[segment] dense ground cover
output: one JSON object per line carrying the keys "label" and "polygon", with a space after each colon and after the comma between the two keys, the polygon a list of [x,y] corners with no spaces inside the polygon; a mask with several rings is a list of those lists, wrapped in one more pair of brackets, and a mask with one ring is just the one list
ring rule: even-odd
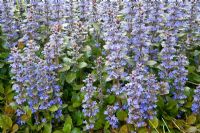
{"label": "dense ground cover", "polygon": [[181,0],[87,0],[0,0],[0,122],[0,132],[19,133],[80,133],[84,132],[97,133],[132,133],[136,132],[143,133],[196,133],[200,132],[200,66],[200,0],[194,0],[187,1]]}

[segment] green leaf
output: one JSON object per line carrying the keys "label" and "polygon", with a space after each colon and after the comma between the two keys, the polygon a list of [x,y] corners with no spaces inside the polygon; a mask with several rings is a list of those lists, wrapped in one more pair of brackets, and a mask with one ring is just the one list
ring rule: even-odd
{"label": "green leaf", "polygon": [[104,129],[103,133],[110,133],[112,132],[108,129]]}
{"label": "green leaf", "polygon": [[190,73],[194,72],[196,68],[194,67],[196,66],[188,66],[188,72]]}
{"label": "green leaf", "polygon": [[36,110],[38,110],[39,106],[39,104],[36,104],[32,107]]}
{"label": "green leaf", "polygon": [[105,123],[104,129],[108,129],[110,126],[109,122],[107,120]]}
{"label": "green leaf", "polygon": [[79,107],[81,104],[81,102],[74,102],[72,106],[75,108]]}
{"label": "green leaf", "polygon": [[24,133],[30,133],[30,128],[28,127],[26,127],[24,131]]}
{"label": "green leaf", "polygon": [[44,129],[43,133],[51,133],[52,131],[52,124],[50,123],[48,123],[44,125]]}
{"label": "green leaf", "polygon": [[0,61],[0,68],[3,68],[4,64],[5,63],[1,63]]}
{"label": "green leaf", "polygon": [[90,57],[92,52],[90,51],[92,50],[90,46],[88,45],[86,45],[83,49],[83,50],[85,53],[87,58],[89,58]]}
{"label": "green leaf", "polygon": [[4,89],[3,84],[0,80],[0,93],[3,94],[4,94]]}
{"label": "green leaf", "polygon": [[68,110],[71,112],[75,111],[75,109],[71,104],[69,107],[68,105]]}
{"label": "green leaf", "polygon": [[79,84],[81,85],[74,84],[73,86],[73,90],[79,90],[85,85],[83,84]]}
{"label": "green leaf", "polygon": [[6,115],[2,115],[1,117],[0,115],[0,127],[6,130],[6,129],[10,129],[12,126],[12,121],[10,117]]}
{"label": "green leaf", "polygon": [[187,102],[184,106],[185,108],[189,108],[189,110],[192,106],[193,102],[191,101],[189,102]]}
{"label": "green leaf", "polygon": [[27,115],[31,116],[32,114],[32,112],[30,108],[28,107],[30,106],[23,106],[23,110],[25,111]]}
{"label": "green leaf", "polygon": [[3,100],[4,98],[0,96],[0,100]]}
{"label": "green leaf", "polygon": [[49,111],[54,112],[58,110],[58,107],[55,105],[54,105],[50,107],[49,110]]}
{"label": "green leaf", "polygon": [[73,119],[75,122],[76,126],[78,126],[82,125],[83,121],[82,116],[83,116],[82,113],[83,112],[77,111],[73,113]]}
{"label": "green leaf", "polygon": [[52,133],[65,133],[61,130],[57,130]]}
{"label": "green leaf", "polygon": [[199,50],[195,50],[193,53],[194,56],[198,56],[200,53],[200,51]]}
{"label": "green leaf", "polygon": [[0,54],[0,58],[4,58],[4,59],[8,57],[9,53],[5,52],[3,52]]}
{"label": "green leaf", "polygon": [[21,119],[24,121],[28,121],[30,117],[29,115],[25,114],[21,116]]}
{"label": "green leaf", "polygon": [[70,68],[70,66],[65,64],[64,64],[62,68],[58,70],[60,71],[58,72],[64,72],[69,70]]}
{"label": "green leaf", "polygon": [[122,121],[125,121],[127,118],[127,112],[123,111],[124,110],[119,110],[119,112],[118,110],[116,114],[118,119]]}
{"label": "green leaf", "polygon": [[176,35],[179,37],[179,38],[185,36],[187,34],[183,32],[180,33]]}
{"label": "green leaf", "polygon": [[36,126],[36,129],[38,132],[41,131],[44,126],[44,123],[42,123],[38,125],[33,125]]}
{"label": "green leaf", "polygon": [[109,95],[106,99],[106,100],[108,103],[109,104],[113,104],[115,101],[115,96],[113,95]]}
{"label": "green leaf", "polygon": [[99,23],[93,23],[93,26],[98,33],[100,30],[100,28]]}
{"label": "green leaf", "polygon": [[80,62],[78,66],[80,69],[86,67],[87,67],[87,63],[85,62]]}
{"label": "green leaf", "polygon": [[72,73],[68,73],[66,77],[66,82],[68,83],[72,83],[76,78],[76,73],[70,72]]}
{"label": "green leaf", "polygon": [[138,131],[138,133],[148,133],[148,132],[147,128],[140,128]]}
{"label": "green leaf", "polygon": [[186,131],[188,133],[196,133],[197,131],[197,127],[193,126],[189,127]]}
{"label": "green leaf", "polygon": [[163,108],[165,105],[163,98],[160,96],[158,96],[158,103],[157,101],[158,107]]}
{"label": "green leaf", "polygon": [[153,60],[149,60],[147,63],[147,65],[151,66],[155,66],[153,65],[157,64],[157,62]]}
{"label": "green leaf", "polygon": [[153,118],[155,119],[149,120],[150,125],[154,128],[157,128],[159,123],[158,119],[155,117]]}
{"label": "green leaf", "polygon": [[15,93],[9,93],[8,95],[7,93],[6,99],[7,97],[7,102],[11,102],[13,100],[14,94]]}
{"label": "green leaf", "polygon": [[173,116],[177,115],[178,111],[178,106],[177,101],[173,100],[172,98],[168,97],[168,103],[166,104],[166,108],[165,109],[171,113],[169,114],[175,115]]}
{"label": "green leaf", "polygon": [[67,116],[67,118],[64,124],[63,131],[65,133],[71,133],[72,125],[72,120],[70,116]]}
{"label": "green leaf", "polygon": [[195,123],[197,118],[196,117],[194,114],[190,115],[186,120],[186,122],[190,125]]}
{"label": "green leaf", "polygon": [[196,71],[199,72],[200,72],[200,67],[199,65]]}
{"label": "green leaf", "polygon": [[191,93],[191,91],[190,87],[185,87],[184,91],[185,95],[189,97]]}
{"label": "green leaf", "polygon": [[127,125],[123,125],[120,129],[119,133],[128,133],[128,126]]}
{"label": "green leaf", "polygon": [[200,75],[196,73],[192,73],[188,75],[189,82],[190,81],[200,83]]}
{"label": "green leaf", "polygon": [[18,131],[19,127],[17,124],[14,124],[12,128],[12,132],[10,133],[16,133]]}
{"label": "green leaf", "polygon": [[178,120],[175,119],[171,121],[173,122],[175,126],[181,128],[179,127],[184,127],[186,124],[184,120]]}
{"label": "green leaf", "polygon": [[81,133],[81,130],[78,128],[72,128],[74,129],[70,132],[73,133]]}
{"label": "green leaf", "polygon": [[80,95],[80,93],[73,93],[71,100],[72,102],[72,106],[75,108],[80,106],[82,102]]}
{"label": "green leaf", "polygon": [[72,59],[68,58],[69,57],[64,57],[63,60],[63,62],[67,64],[71,64],[72,63]]}
{"label": "green leaf", "polygon": [[68,107],[68,104],[62,104],[62,107],[63,109]]}
{"label": "green leaf", "polygon": [[97,130],[102,129],[102,128],[105,123],[105,118],[102,116],[104,115],[102,111],[100,111],[97,115],[96,117],[99,119],[91,118],[89,118],[89,122],[91,119],[91,121],[95,121],[95,125],[94,129]]}

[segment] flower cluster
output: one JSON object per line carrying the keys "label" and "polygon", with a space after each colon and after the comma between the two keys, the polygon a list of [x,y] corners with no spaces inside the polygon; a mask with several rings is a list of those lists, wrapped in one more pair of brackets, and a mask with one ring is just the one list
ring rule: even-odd
{"label": "flower cluster", "polygon": [[[177,4],[183,4],[185,3],[170,2],[168,7],[167,9],[168,15],[167,13],[167,18],[165,26],[168,27],[168,31],[167,29],[164,34],[165,36],[165,44],[161,45],[164,47],[161,51],[161,59],[162,61],[161,66],[163,69],[160,73],[160,78],[164,80],[167,80],[170,85],[170,89],[175,88],[173,92],[174,96],[174,98],[178,100],[182,100],[186,98],[185,94],[184,93],[184,89],[187,79],[187,71],[185,68],[188,64],[188,62],[187,57],[182,54],[179,53],[181,49],[181,45],[180,47],[179,44],[178,39],[179,41],[178,33],[180,28],[183,27],[184,23],[183,19],[185,15],[185,14],[182,10],[178,8]],[[170,81],[173,80],[172,84],[171,85]]]}
{"label": "flower cluster", "polygon": [[118,122],[119,122],[117,117],[115,116],[115,112],[119,109],[120,109],[118,102],[117,104],[116,102],[114,106],[110,105],[108,105],[106,111],[104,113],[107,117],[106,118],[107,122],[108,120],[109,122],[112,127],[113,128],[117,128],[118,126]]}
{"label": "flower cluster", "polygon": [[92,24],[98,22],[99,15],[97,11],[97,0],[92,0],[90,3],[89,11],[92,12],[88,15],[90,15],[89,22],[90,23]]}
{"label": "flower cluster", "polygon": [[167,82],[174,78],[173,76],[176,63],[175,59],[176,51],[175,47],[176,45],[176,38],[172,36],[168,35],[167,34],[166,41],[165,43],[164,41],[162,45],[163,47],[160,53],[161,57],[161,64],[160,64],[163,70],[159,72],[160,77],[163,81],[167,81]]}
{"label": "flower cluster", "polygon": [[[9,60],[11,64],[11,72],[14,76],[12,78],[14,82],[13,86],[13,90],[15,90],[17,94],[15,97],[16,103],[21,106],[27,103],[33,114],[35,114],[35,121],[38,125],[40,121],[36,114],[44,110],[46,110],[52,107],[53,106],[60,106],[62,103],[60,96],[60,87],[56,82],[56,76],[57,76],[55,72],[58,68],[59,67],[53,64],[51,66],[48,61],[40,58],[36,55],[36,53],[39,49],[39,48],[35,43],[33,40],[29,41],[25,48],[21,51],[16,48],[13,48]],[[17,116],[20,116],[26,112],[23,109],[19,108],[17,112]]]}
{"label": "flower cluster", "polygon": [[56,22],[52,24],[56,25],[55,24],[55,23],[58,24],[62,24],[64,22],[63,18],[64,20],[65,11],[64,4],[65,6],[65,1],[63,0],[54,0],[52,3],[52,18],[53,22]]}
{"label": "flower cluster", "polygon": [[146,17],[145,22],[147,26],[147,31],[146,31],[148,36],[147,39],[150,40],[149,57],[150,60],[157,60],[158,58],[158,42],[159,44],[162,40],[160,35],[161,35],[163,29],[164,23],[164,12],[163,7],[164,9],[164,5],[163,3],[159,1],[155,1],[155,2],[150,3],[145,7],[149,10],[146,10],[148,14]]}
{"label": "flower cluster", "polygon": [[129,116],[128,117],[127,122],[131,124],[136,124],[137,127],[147,126],[146,125],[147,120],[152,119],[156,114],[156,110],[155,112],[156,107],[157,97],[157,93],[159,89],[159,86],[155,77],[155,75],[149,74],[147,69],[146,69],[144,65],[140,64],[137,64],[135,69],[130,76],[127,77],[129,83],[125,85],[125,87],[127,94],[128,112]]}
{"label": "flower cluster", "polygon": [[131,43],[131,36],[130,38],[132,31],[133,25],[134,11],[135,2],[129,0],[125,0],[124,3],[123,15],[124,13],[125,15],[124,22],[125,20],[124,28],[126,32],[127,30],[127,37],[128,35],[130,39],[129,42],[129,46]]}
{"label": "flower cluster", "polygon": [[192,111],[197,114],[200,112],[200,104],[199,106],[200,100],[199,101],[200,91],[200,86],[197,86],[197,87],[194,92],[195,92],[194,99],[192,106]]}
{"label": "flower cluster", "polygon": [[93,86],[93,84],[95,80],[94,81],[94,76],[90,74],[89,74],[87,78],[83,81],[86,83],[86,87],[85,85],[81,90],[85,95],[83,100],[82,103],[83,110],[82,110],[84,114],[84,116],[88,119],[85,122],[86,126],[86,130],[93,129],[94,127],[95,122],[96,120],[96,116],[99,111],[99,108],[97,102],[92,99],[94,98],[96,91],[97,93],[97,87]]}
{"label": "flower cluster", "polygon": [[0,14],[0,22],[7,37],[8,42],[7,42],[6,46],[10,48],[16,45],[17,40],[19,37],[19,35],[17,31],[18,31],[19,27],[19,25],[17,25],[16,20],[14,18],[14,4],[13,2],[5,1],[0,1],[0,7],[1,5]]}
{"label": "flower cluster", "polygon": [[44,33],[45,35],[49,35],[50,34],[49,31],[50,33],[49,29],[51,28],[48,28],[52,25],[53,21],[52,16],[53,16],[52,9],[52,1],[44,0],[39,7],[42,11],[40,12],[42,13],[41,16],[42,16],[40,22],[41,20],[41,22],[45,27],[46,28]]}
{"label": "flower cluster", "polygon": [[146,62],[148,59],[149,49],[150,45],[150,41],[148,40],[147,39],[147,34],[146,32],[147,28],[145,24],[145,19],[146,15],[145,13],[146,9],[142,1],[136,1],[134,6],[133,11],[135,14],[133,21],[133,28],[131,35],[132,35],[131,42],[132,45],[130,47],[134,52],[134,61],[138,61],[142,63]]}
{"label": "flower cluster", "polygon": [[58,61],[58,57],[61,55],[62,51],[64,38],[63,40],[63,34],[61,32],[61,25],[57,24],[56,26],[55,24],[52,28],[52,35],[48,38],[50,38],[49,42],[45,45],[44,50],[42,52],[44,55],[44,57],[47,62],[48,63],[53,64],[57,64],[59,63]]}
{"label": "flower cluster", "polygon": [[88,26],[88,15],[89,11],[88,6],[89,2],[85,0],[77,1],[72,0],[69,2],[67,2],[66,10],[67,10],[66,14],[67,16],[66,23],[67,21],[66,29],[67,35],[68,33],[69,40],[71,44],[77,43],[80,46],[78,47],[82,46],[82,44],[87,34]]}
{"label": "flower cluster", "polygon": [[185,99],[186,97],[184,93],[185,87],[185,86],[187,79],[188,72],[185,67],[189,64],[188,63],[187,57],[181,54],[177,56],[176,69],[173,73],[175,74],[173,75],[174,77],[173,85],[175,89],[174,94],[174,99],[181,100]]}
{"label": "flower cluster", "polygon": [[198,16],[199,18],[198,14],[200,14],[200,9],[198,8],[200,4],[200,1],[192,0],[194,1],[192,1],[188,3],[187,2],[188,7],[186,11],[188,14],[188,23],[186,25],[187,37],[186,41],[187,47],[188,48],[192,47],[191,45],[192,43],[195,47],[196,45],[194,44],[198,44],[199,40],[200,41],[199,37],[200,29],[198,25],[199,25],[198,22]]}
{"label": "flower cluster", "polygon": [[31,2],[29,7],[27,7],[27,11],[26,22],[22,23],[21,28],[23,32],[23,36],[24,34],[23,38],[24,42],[27,42],[29,40],[34,40],[38,39],[39,35],[37,31],[40,25],[39,24],[37,20],[38,18],[37,9],[36,11],[37,3],[38,2],[33,2],[33,1]]}
{"label": "flower cluster", "polygon": [[123,34],[124,32],[120,21],[117,17],[117,14],[113,14],[118,10],[119,7],[114,7],[116,6],[115,3],[110,2],[110,7],[105,7],[109,10],[104,14],[108,16],[106,16],[103,18],[101,18],[105,21],[103,25],[110,29],[106,31],[105,30],[104,36],[105,42],[106,40],[106,44],[104,47],[108,54],[107,55],[106,69],[109,75],[109,78],[112,79],[120,79],[124,77],[125,75],[124,71],[123,73],[123,68],[126,64],[127,46],[128,38]]}
{"label": "flower cluster", "polygon": [[11,55],[9,59],[11,69],[11,73],[15,76],[12,76],[12,79],[16,81],[15,82],[12,87],[13,89],[14,90],[19,94],[14,97],[14,100],[15,98],[17,104],[19,105],[23,104],[26,100],[27,94],[26,95],[25,90],[23,85],[24,79],[24,75],[26,74],[23,68],[23,62],[24,64],[23,55],[22,56],[21,51],[15,47],[14,46],[11,50]]}
{"label": "flower cluster", "polygon": [[80,16],[81,21],[87,21],[89,12],[90,0],[81,0],[79,3],[79,8],[80,14],[79,18]]}
{"label": "flower cluster", "polygon": [[[53,106],[58,106],[58,109],[62,104],[61,95],[60,91],[60,87],[57,83],[57,74],[56,72],[60,66],[58,60],[59,55],[60,57],[63,41],[62,36],[60,32],[60,25],[55,25],[52,30],[53,34],[50,37],[50,41],[45,46],[43,51],[44,59],[35,54],[39,51],[39,47],[32,39],[28,42],[23,50],[20,50],[15,47],[12,50],[9,60],[11,64],[11,73],[14,75],[12,79],[14,80],[13,89],[18,93],[15,97],[16,103],[21,106],[27,103],[33,114],[35,114],[35,120],[36,124],[40,124],[40,118],[36,114],[39,112],[50,109]],[[62,114],[60,109],[55,112],[55,118],[59,118]],[[19,108],[16,115],[20,116],[25,113],[24,110]]]}
{"label": "flower cluster", "polygon": [[[101,14],[100,19],[104,22],[102,23],[103,31],[103,36],[105,41],[105,45],[104,48],[107,54],[106,59],[107,60],[105,63],[106,68],[105,68],[108,75],[108,79],[113,81],[113,83],[112,87],[108,89],[109,94],[110,93],[114,93],[117,98],[120,99],[120,95],[121,95],[123,91],[121,81],[126,75],[124,68],[127,64],[127,52],[128,38],[125,34],[125,30],[124,30],[122,22],[119,17],[119,10],[120,8],[117,2],[109,1],[102,1],[100,4],[100,9],[99,7]],[[112,106],[108,105],[106,110],[104,113],[106,116],[106,118],[109,122],[113,128],[117,128],[118,118],[115,116],[116,110],[120,108],[119,103],[118,103],[114,106]]]}

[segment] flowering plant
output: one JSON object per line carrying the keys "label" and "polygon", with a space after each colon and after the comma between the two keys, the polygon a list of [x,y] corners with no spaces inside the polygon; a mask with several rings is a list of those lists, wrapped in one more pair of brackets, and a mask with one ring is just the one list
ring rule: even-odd
{"label": "flowering plant", "polygon": [[99,132],[112,133],[116,132],[123,133],[137,132],[141,133],[152,132],[200,132],[200,105],[198,97],[200,90],[199,56],[200,52],[199,40],[200,36],[199,30],[200,18],[200,2],[196,0],[184,1],[186,0],[165,0],[161,1],[157,0],[84,0],[18,0],[12,1],[0,0],[0,45],[0,132],[25,132],[64,133]]}

